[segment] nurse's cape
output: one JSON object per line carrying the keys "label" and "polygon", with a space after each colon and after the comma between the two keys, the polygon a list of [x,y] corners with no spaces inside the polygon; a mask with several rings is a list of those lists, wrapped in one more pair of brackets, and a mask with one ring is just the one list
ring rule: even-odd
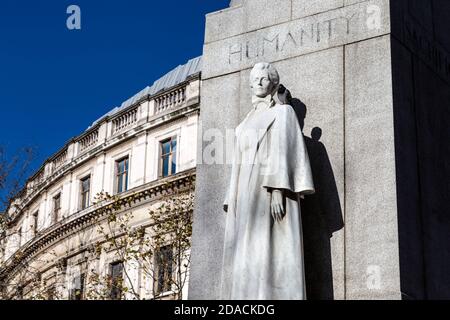
{"label": "nurse's cape", "polygon": [[[240,137],[247,128],[250,114],[236,129],[234,155],[230,183],[224,204],[227,208],[221,290],[221,299],[306,299],[304,276],[303,247],[299,196],[315,193],[310,163],[303,136],[295,111],[290,105],[274,104],[262,113],[256,122],[258,134],[249,158],[257,159],[258,163],[252,167],[250,175],[252,181],[256,181],[253,189],[247,189],[240,178],[241,174],[246,177],[249,173],[240,170],[248,170],[249,166],[241,165],[243,159],[239,144]],[[273,222],[270,212],[270,189],[284,189],[286,214],[282,222]],[[247,149],[246,158],[250,154]]]}

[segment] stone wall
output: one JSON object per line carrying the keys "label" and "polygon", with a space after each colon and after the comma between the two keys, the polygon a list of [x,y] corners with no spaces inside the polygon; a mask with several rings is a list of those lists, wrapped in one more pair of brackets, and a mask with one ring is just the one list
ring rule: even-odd
{"label": "stone wall", "polygon": [[[293,98],[292,104],[302,127],[310,156],[317,192],[302,202],[308,299],[400,299],[400,293],[394,128],[392,81],[390,5],[388,0],[361,1],[337,0],[276,0],[270,1],[249,0],[235,2],[233,7],[207,15],[202,75],[202,109],[198,159],[202,159],[202,153],[211,143],[202,138],[202,133],[211,128],[219,129],[225,136],[225,131],[236,127],[252,107],[248,78],[251,67],[258,61],[273,62],[281,76],[281,83],[291,91]],[[225,213],[221,210],[230,174],[230,165],[200,163],[197,167],[196,206],[194,225],[193,253],[189,299],[217,299],[219,295]]]}
{"label": "stone wall", "polygon": [[396,154],[397,162],[397,187],[400,251],[401,286],[404,299],[450,299],[450,275],[447,271],[450,263],[450,221],[449,217],[450,173],[450,89],[450,24],[448,20],[450,13],[450,2],[443,0],[424,1],[418,0],[392,0],[392,46]]}

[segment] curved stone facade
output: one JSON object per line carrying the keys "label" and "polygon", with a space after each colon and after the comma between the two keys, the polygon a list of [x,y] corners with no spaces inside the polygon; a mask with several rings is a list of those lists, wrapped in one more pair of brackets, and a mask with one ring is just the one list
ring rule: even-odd
{"label": "curved stone facade", "polygon": [[[97,121],[81,135],[71,140],[58,152],[46,161],[43,165],[28,181],[25,187],[7,210],[8,228],[2,244],[0,279],[4,298],[29,299],[73,299],[74,289],[78,289],[76,299],[86,298],[90,283],[86,280],[93,273],[100,275],[111,275],[118,258],[114,250],[97,252],[96,245],[105,242],[105,234],[98,231],[107,222],[112,202],[118,203],[117,211],[122,215],[132,213],[130,228],[148,228],[151,224],[148,212],[173,196],[185,193],[192,193],[195,176],[197,134],[200,105],[200,58],[196,58],[175,69]],[[133,287],[133,295],[125,291],[118,296],[112,297],[107,293],[99,298],[113,298],[133,299],[137,297],[142,299],[169,298],[175,293],[170,290],[155,298],[153,283],[140,272],[138,264],[130,265],[121,260],[123,270],[127,271],[126,283]],[[96,196],[102,193],[114,196],[114,200],[96,201]],[[166,146],[171,148],[166,155]]]}

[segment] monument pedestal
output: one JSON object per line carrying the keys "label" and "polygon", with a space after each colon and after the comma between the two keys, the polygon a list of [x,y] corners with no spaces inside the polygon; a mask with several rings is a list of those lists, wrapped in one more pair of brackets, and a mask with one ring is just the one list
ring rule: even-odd
{"label": "monument pedestal", "polygon": [[281,83],[292,93],[292,103],[302,127],[311,161],[316,193],[302,201],[307,293],[309,299],[397,299],[450,298],[450,275],[447,271],[450,260],[450,221],[449,217],[450,173],[450,55],[450,41],[446,19],[450,10],[450,4],[445,1],[372,0],[368,1],[346,0],[234,0],[231,7],[207,16],[203,59],[199,147],[191,271],[189,289],[189,299],[215,299],[219,297],[225,215],[222,206],[229,181],[230,165],[226,163],[227,153],[215,154],[215,164],[205,160],[204,152],[215,142],[205,137],[213,130],[224,137],[241,122],[252,106],[248,81],[250,70],[256,62],[272,62],[281,75]]}

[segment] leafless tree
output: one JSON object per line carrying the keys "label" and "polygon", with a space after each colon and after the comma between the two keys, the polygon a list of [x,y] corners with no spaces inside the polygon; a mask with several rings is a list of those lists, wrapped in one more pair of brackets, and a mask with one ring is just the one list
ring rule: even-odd
{"label": "leafless tree", "polygon": [[[108,211],[106,224],[99,224],[98,231],[106,241],[95,244],[99,253],[103,251],[115,253],[116,257],[126,265],[133,265],[133,268],[139,268],[141,273],[153,283],[151,288],[153,299],[159,299],[161,294],[169,292],[172,299],[183,299],[183,289],[187,282],[190,263],[190,253],[192,230],[192,216],[194,200],[193,188],[182,192],[172,194],[165,199],[156,207],[149,210],[148,225],[135,227],[131,222],[134,217],[132,211],[127,210],[123,211],[124,206],[128,207],[134,198],[129,198],[126,203],[121,202],[117,197],[106,194],[100,194],[97,198],[101,201],[107,201],[111,204],[104,208]],[[129,268],[123,268],[123,281],[114,281],[110,275],[102,276],[94,272],[89,280],[95,289],[89,294],[92,299],[108,299],[110,291],[115,289],[126,294],[133,299],[141,299],[139,288],[134,287]]]}
{"label": "leafless tree", "polygon": [[31,164],[35,157],[35,149],[30,147],[26,147],[19,150],[11,157],[8,157],[4,147],[0,146],[0,208],[6,209],[11,201],[21,190],[30,172]]}

